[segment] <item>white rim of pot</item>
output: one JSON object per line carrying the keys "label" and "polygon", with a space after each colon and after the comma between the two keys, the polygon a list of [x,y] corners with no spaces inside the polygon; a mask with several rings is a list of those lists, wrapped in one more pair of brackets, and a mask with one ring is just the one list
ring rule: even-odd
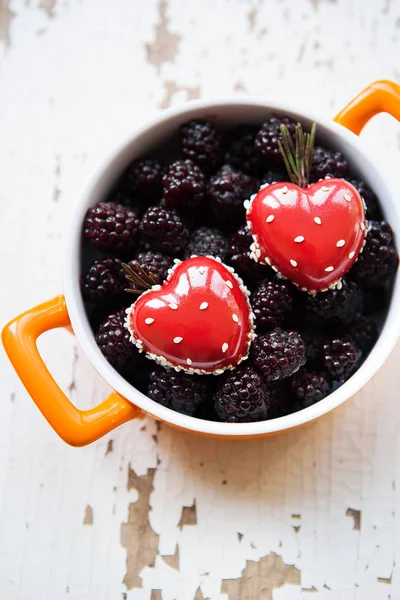
{"label": "white rim of pot", "polygon": [[378,157],[371,158],[370,152],[365,152],[359,137],[333,121],[283,103],[272,103],[257,97],[235,98],[192,101],[180,107],[166,110],[132,131],[122,143],[118,144],[91,174],[79,197],[67,234],[64,260],[63,279],[66,302],[73,330],[85,354],[99,373],[114,390],[147,413],[159,419],[188,430],[212,435],[241,437],[262,435],[291,429],[314,420],[339,406],[361,389],[380,368],[394,347],[400,335],[400,310],[395,310],[395,306],[400,306],[400,277],[396,277],[390,308],[379,339],[365,361],[355,374],[343,385],[324,399],[309,407],[283,417],[252,423],[220,423],[187,416],[160,405],[143,394],[126,381],[106,360],[97,346],[87,318],[79,286],[81,238],[82,223],[87,207],[92,204],[98,188],[103,186],[109,177],[108,173],[116,162],[121,162],[121,172],[128,162],[122,156],[127,147],[136,139],[148,135],[150,130],[180,116],[187,120],[200,117],[201,111],[216,111],[228,106],[265,108],[266,114],[275,112],[293,115],[302,120],[314,121],[343,140],[362,160],[369,173],[368,179],[377,179],[386,184],[390,198],[380,199],[384,208],[389,205],[391,216],[391,225],[400,240],[400,228],[399,215],[393,197],[394,186],[388,173]]}

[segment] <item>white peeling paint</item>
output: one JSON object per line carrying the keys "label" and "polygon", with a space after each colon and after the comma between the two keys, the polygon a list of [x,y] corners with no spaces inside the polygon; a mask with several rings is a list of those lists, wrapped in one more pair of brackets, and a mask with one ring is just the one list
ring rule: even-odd
{"label": "white peeling paint", "polygon": [[[151,600],[151,589],[162,589],[162,600],[193,600],[199,585],[204,598],[221,598],[221,581],[240,577],[247,563],[275,553],[301,571],[301,583],[274,590],[272,600],[383,600],[400,598],[398,516],[400,512],[399,412],[397,395],[399,348],[376,378],[346,406],[306,428],[276,438],[240,443],[194,437],[163,426],[159,432],[152,418],[128,423],[88,448],[70,449],[49,428],[4,358],[1,363],[2,399],[0,406],[0,599],[114,600]],[[24,0],[8,2],[14,16],[7,28],[9,46],[0,41],[0,140],[0,197],[3,203],[2,276],[9,289],[2,299],[2,321],[62,291],[60,261],[65,226],[81,187],[94,165],[129,131],[163,106],[180,104],[190,97],[253,93],[265,97],[289,97],[326,115],[334,115],[350,98],[372,80],[388,76],[398,80],[399,32],[399,2],[359,2],[303,0],[291,3],[272,0],[263,3],[220,0],[201,2],[180,0],[137,2],[84,2],[58,0],[50,10]],[[126,551],[120,544],[120,530],[139,494],[135,489],[127,490],[128,464],[139,477],[156,468],[150,502],[149,523],[159,537],[159,552],[154,565],[141,570],[143,589],[127,590],[124,584]],[[99,403],[110,391],[82,354],[72,336],[62,331],[44,337],[38,344],[51,371],[79,408],[88,408]],[[385,157],[386,166],[399,183],[398,129],[389,117],[381,116],[362,133],[366,145]],[[189,507],[196,503],[197,525],[178,527],[184,506]],[[174,44],[163,60],[154,60],[160,38]],[[174,554],[179,545],[180,571],[169,566],[161,556]],[[345,514],[350,509],[361,512],[361,530],[353,530],[354,518]],[[92,507],[93,524],[83,524],[86,506]],[[20,272],[15,266],[29,260],[29,267]],[[147,62],[148,44],[152,47],[153,62]]]}

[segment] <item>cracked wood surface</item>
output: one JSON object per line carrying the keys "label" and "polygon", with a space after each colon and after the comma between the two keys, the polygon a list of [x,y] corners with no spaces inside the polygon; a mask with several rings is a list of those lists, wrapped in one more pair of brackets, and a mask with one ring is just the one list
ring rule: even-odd
{"label": "cracked wood surface", "polygon": [[[0,412],[0,600],[271,600],[400,600],[399,485],[400,422],[397,348],[382,370],[363,391],[336,412],[303,429],[271,439],[239,443],[203,439],[180,433],[150,419],[128,423],[88,448],[76,449],[65,446],[46,424],[1,353],[3,393]],[[2,204],[2,290],[1,303],[4,322],[27,308],[61,292],[61,258],[67,222],[80,189],[97,162],[132,129],[159,110],[199,97],[256,94],[274,99],[284,98],[331,117],[370,80],[385,77],[400,81],[400,0],[325,0],[151,0],[108,0],[0,0],[0,200]],[[57,330],[38,340],[40,349],[52,374],[74,402],[84,409],[98,404],[109,392],[70,334]],[[387,116],[380,116],[367,126],[363,136],[366,145],[384,157],[399,185],[400,126]]]}

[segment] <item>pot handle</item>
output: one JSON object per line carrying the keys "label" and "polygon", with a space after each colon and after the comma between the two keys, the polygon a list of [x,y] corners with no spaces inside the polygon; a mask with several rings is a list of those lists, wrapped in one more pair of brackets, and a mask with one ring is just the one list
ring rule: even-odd
{"label": "pot handle", "polygon": [[123,423],[140,415],[141,411],[126,399],[114,392],[97,407],[82,411],[73,405],[60,388],[46,367],[39,353],[36,343],[38,338],[42,333],[57,328],[70,328],[71,326],[65,302],[64,296],[58,296],[53,299],[43,303],[27,311],[14,319],[4,327],[2,334],[3,345],[10,360],[22,382],[41,412],[55,431],[64,441],[73,446],[84,446],[96,440]]}
{"label": "pot handle", "polygon": [[334,120],[358,135],[369,120],[378,113],[384,112],[388,113],[400,121],[400,86],[392,81],[386,80],[381,80],[373,82],[369,85],[350,101],[336,116]]}

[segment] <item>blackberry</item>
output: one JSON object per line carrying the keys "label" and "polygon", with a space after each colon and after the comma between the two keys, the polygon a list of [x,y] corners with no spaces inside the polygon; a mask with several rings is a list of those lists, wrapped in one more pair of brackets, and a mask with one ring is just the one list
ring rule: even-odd
{"label": "blackberry", "polygon": [[159,160],[151,158],[142,158],[134,161],[128,168],[125,174],[123,182],[125,189],[142,203],[146,205],[155,203],[159,201],[162,195],[162,184],[163,166]]}
{"label": "blackberry", "polygon": [[135,263],[138,262],[142,269],[148,273],[150,273],[158,280],[160,284],[167,278],[168,270],[172,267],[174,263],[171,257],[158,252],[149,251],[145,252],[139,252],[134,260],[128,264],[135,270]]}
{"label": "blackberry", "polygon": [[282,124],[286,126],[292,137],[295,131],[296,123],[289,117],[283,117],[271,116],[262,126],[256,135],[255,144],[255,148],[259,155],[263,159],[273,164],[282,164],[283,160],[279,149],[278,142],[281,138],[280,126]]}
{"label": "blackberry", "polygon": [[240,170],[249,175],[254,176],[260,176],[262,171],[262,162],[254,147],[257,128],[253,126],[244,125],[238,127],[233,130],[229,139],[224,159],[226,163],[230,165],[237,170]]}
{"label": "blackberry", "polygon": [[126,370],[122,373],[125,379],[133,386],[144,394],[147,395],[148,388],[149,384],[149,379],[150,373],[154,367],[154,361],[146,358],[145,354],[138,352],[137,356],[135,360],[135,366],[133,370],[131,369]]}
{"label": "blackberry", "polygon": [[348,165],[343,155],[339,152],[337,152],[320,147],[315,147],[313,155],[311,174],[311,181],[317,181],[326,177],[326,176],[342,178],[346,176],[348,169]]}
{"label": "blackberry", "polygon": [[135,200],[132,195],[128,193],[123,189],[116,189],[109,195],[107,199],[107,203],[115,203],[115,204],[131,208],[133,210],[138,213],[139,211],[139,207],[135,205]]}
{"label": "blackberry", "polygon": [[372,288],[364,290],[364,309],[363,313],[368,316],[374,313],[381,313],[388,310],[391,298],[391,285],[388,286]]}
{"label": "blackberry", "polygon": [[231,238],[230,245],[229,254],[238,254],[246,252],[249,252],[250,247],[253,242],[253,239],[250,231],[247,225],[243,224],[235,233],[233,233]]}
{"label": "blackberry", "polygon": [[208,172],[216,168],[220,160],[221,148],[221,140],[213,125],[209,121],[203,120],[193,120],[181,126],[180,134],[182,153],[185,159],[191,160],[198,164],[203,169]]}
{"label": "blackberry", "polygon": [[278,182],[283,182],[288,180],[288,175],[283,170],[279,170],[275,169],[273,170],[269,170],[265,173],[261,179],[261,184],[266,183],[270,184]]}
{"label": "blackberry", "polygon": [[171,164],[168,168],[162,179],[163,191],[163,196],[167,206],[185,211],[198,209],[201,205],[204,198],[205,190],[205,178],[199,167],[191,160],[178,160]]}
{"label": "blackberry", "polygon": [[213,421],[219,422],[220,420],[216,412],[214,402],[207,402],[201,404],[195,412],[193,416],[202,420]]}
{"label": "blackberry", "polygon": [[348,181],[355,187],[360,195],[364,199],[366,206],[366,216],[368,220],[379,220],[381,217],[381,211],[378,198],[371,188],[364,182],[360,180],[356,179],[349,179]]}
{"label": "blackberry", "polygon": [[106,302],[118,299],[123,295],[125,284],[125,273],[120,259],[113,257],[107,257],[94,260],[86,273],[81,276],[81,286],[82,294],[85,299],[97,303],[102,302]]}
{"label": "blackberry", "polygon": [[299,370],[290,381],[292,394],[302,409],[305,408],[321,400],[330,393],[330,385],[326,377],[322,373],[310,372]]}
{"label": "blackberry", "polygon": [[210,255],[212,256],[221,258],[221,260],[225,260],[228,248],[228,241],[221,231],[215,228],[202,227],[193,231],[190,236],[189,241],[185,249],[184,258],[188,258],[193,255],[204,256]]}
{"label": "blackberry", "polygon": [[353,324],[349,330],[349,334],[363,352],[364,354],[368,354],[375,344],[378,338],[378,329],[376,323],[371,319],[362,315],[357,315],[357,316]]}
{"label": "blackberry", "polygon": [[259,189],[259,181],[239,171],[233,171],[229,165],[224,165],[210,180],[207,186],[207,194],[209,201],[211,210],[216,221],[222,224],[237,225],[245,219],[245,211],[243,202]]}
{"label": "blackberry", "polygon": [[280,381],[270,382],[266,385],[270,395],[270,399],[268,413],[268,419],[276,418],[290,414],[296,410],[289,383],[291,379],[285,379]]}
{"label": "blackberry", "polygon": [[356,371],[360,364],[361,355],[361,351],[352,339],[347,336],[342,338],[334,338],[325,342],[322,347],[321,354],[321,363],[322,369],[328,372],[332,379],[342,382],[346,380]]}
{"label": "blackberry", "polygon": [[214,397],[216,412],[221,421],[228,422],[251,422],[265,420],[267,415],[269,400],[269,395],[266,387],[263,383],[261,377],[253,368],[242,366],[222,376],[218,390]]}
{"label": "blackberry", "polygon": [[247,225],[243,225],[231,236],[230,245],[228,250],[229,262],[240,276],[244,279],[246,283],[253,283],[265,277],[272,272],[268,267],[257,263],[250,257],[250,246],[253,242],[253,239]]}
{"label": "blackberry", "polygon": [[139,231],[140,219],[136,212],[124,206],[113,203],[106,203],[100,202],[93,207],[88,209],[84,220],[83,229],[83,233],[86,238],[90,240],[93,245],[103,250],[119,253],[126,253],[131,251],[137,247],[139,238]]}
{"label": "blackberry", "polygon": [[306,346],[300,335],[294,331],[285,331],[277,327],[276,329],[256,338],[252,345],[250,356],[254,368],[259,371],[266,381],[273,381],[289,377],[305,364],[306,360]]}
{"label": "blackberry", "polygon": [[324,342],[324,337],[320,331],[304,329],[301,331],[301,335],[306,344],[307,350],[307,358],[306,365],[307,369],[314,371],[315,370],[319,370],[320,364],[321,348]]}
{"label": "blackberry", "polygon": [[398,263],[398,255],[394,243],[394,239],[393,232],[389,224],[383,221],[370,221],[365,247],[351,271],[354,278],[362,283],[366,287],[375,287],[385,283],[393,277],[397,269]]}
{"label": "blackberry", "polygon": [[281,281],[276,282],[272,281],[266,281],[261,283],[252,295],[251,300],[252,307],[255,317],[256,326],[258,331],[267,331],[273,329],[278,326],[283,324],[285,320],[290,314],[293,308],[293,298],[291,292],[289,283]]}
{"label": "blackberry", "polygon": [[144,214],[140,227],[142,233],[143,241],[149,245],[152,250],[158,250],[172,255],[180,253],[186,245],[188,238],[188,231],[180,217],[174,211],[158,206],[152,206]]}
{"label": "blackberry", "polygon": [[311,313],[329,322],[344,324],[350,324],[354,319],[356,314],[362,310],[363,300],[363,295],[358,285],[354,281],[342,279],[342,289],[329,290],[325,292],[316,294],[315,296],[308,295],[307,300],[307,310]]}
{"label": "blackberry", "polygon": [[105,357],[114,368],[121,373],[127,372],[135,367],[139,357],[139,352],[131,340],[129,331],[125,328],[125,322],[126,314],[124,308],[109,315],[104,322],[102,322],[95,338],[98,346]]}
{"label": "blackberry", "polygon": [[151,372],[150,377],[148,391],[148,396],[160,404],[186,415],[192,416],[199,407],[208,400],[208,383],[206,378],[200,376],[178,373],[171,369],[166,369],[162,367],[158,367]]}

